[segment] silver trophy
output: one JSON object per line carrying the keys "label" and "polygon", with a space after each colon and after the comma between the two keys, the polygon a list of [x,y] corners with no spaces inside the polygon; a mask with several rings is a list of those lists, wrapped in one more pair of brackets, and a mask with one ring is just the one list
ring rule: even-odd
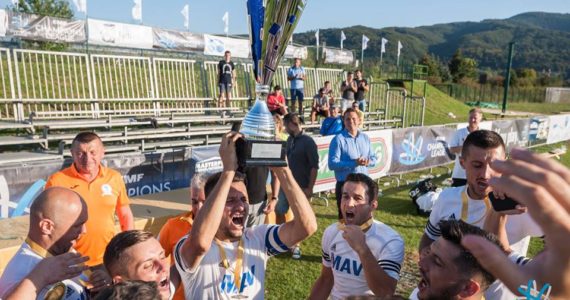
{"label": "silver trophy", "polygon": [[306,0],[247,0],[248,17],[250,28],[250,39],[256,85],[256,101],[243,120],[240,131],[246,139],[239,141],[237,147],[238,157],[241,166],[286,166],[286,143],[282,141],[277,141],[275,135],[275,124],[266,102],[273,76],[286,49],[288,43],[306,4]]}

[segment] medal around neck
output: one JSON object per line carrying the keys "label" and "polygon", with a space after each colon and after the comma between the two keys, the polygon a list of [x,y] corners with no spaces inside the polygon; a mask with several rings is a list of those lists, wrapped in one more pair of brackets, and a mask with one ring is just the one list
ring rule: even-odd
{"label": "medal around neck", "polygon": [[237,143],[238,164],[242,167],[269,166],[286,166],[286,143],[276,138],[275,125],[272,115],[268,108],[266,103],[273,77],[293,32],[304,9],[306,1],[302,0],[247,0],[247,6],[254,74],[256,81],[256,101],[243,120],[240,131],[246,139],[240,139]]}

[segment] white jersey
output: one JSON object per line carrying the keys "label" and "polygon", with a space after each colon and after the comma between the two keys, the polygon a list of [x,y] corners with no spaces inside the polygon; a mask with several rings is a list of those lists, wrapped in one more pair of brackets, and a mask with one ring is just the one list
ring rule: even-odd
{"label": "white jersey", "polygon": [[[451,187],[443,190],[433,208],[425,229],[425,233],[430,239],[435,240],[441,235],[438,223],[442,220],[457,220],[461,219],[462,204],[462,196],[467,186],[460,187]],[[517,215],[509,216],[506,225],[507,236],[512,250],[522,255],[526,255],[531,235],[536,237],[544,235],[541,230],[528,213]],[[483,200],[475,200],[468,197],[468,210],[465,222],[480,228],[483,227],[487,208]],[[515,296],[509,292],[507,288],[497,281],[489,287],[485,295],[486,299],[500,300],[511,299],[515,299]]]}
{"label": "white jersey", "polygon": [[[12,292],[17,286],[35,267],[44,257],[33,251],[29,245],[25,241],[7,265],[0,280],[0,299],[7,297],[8,293]],[[79,277],[77,277],[72,279],[61,281],[43,288],[38,294],[36,299],[44,299],[52,293],[61,292],[63,293],[63,297],[57,299],[68,300],[88,299],[86,289],[80,284]]]}
{"label": "white jersey", "polygon": [[[334,278],[334,283],[330,297],[332,299],[343,299],[348,296],[355,295],[373,295],[366,281],[362,264],[357,253],[353,250],[342,236],[342,231],[338,229],[337,222],[326,228],[322,240],[322,262],[325,267],[331,268]],[[389,277],[399,280],[399,275],[404,255],[404,242],[400,235],[390,227],[374,219],[372,226],[365,234],[367,244],[378,263]]]}
{"label": "white jersey", "polygon": [[[463,127],[465,128],[458,129],[455,133],[450,142],[449,147],[457,147],[462,146],[466,138],[469,134],[467,127]],[[466,179],[466,173],[464,169],[461,165],[459,160],[461,155],[458,153],[456,155],[454,167],[451,178]]]}
{"label": "white jersey", "polygon": [[175,262],[183,283],[186,299],[229,299],[233,296],[241,295],[251,299],[264,299],[264,285],[266,264],[269,257],[289,251],[288,247],[279,239],[278,232],[280,225],[258,225],[250,228],[246,228],[242,236],[244,249],[242,273],[239,291],[234,282],[234,272],[238,242],[228,243],[221,242],[231,267],[227,269],[223,267],[218,246],[214,241],[208,251],[195,269],[189,269],[181,258],[181,247],[187,237],[182,238],[175,247]]}

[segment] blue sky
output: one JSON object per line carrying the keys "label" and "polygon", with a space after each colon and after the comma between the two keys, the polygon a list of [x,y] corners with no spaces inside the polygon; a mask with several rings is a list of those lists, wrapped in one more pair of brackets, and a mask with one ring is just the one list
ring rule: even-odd
{"label": "blue sky", "polygon": [[[345,27],[359,25],[377,28],[398,26],[411,27],[459,21],[477,21],[494,18],[507,18],[523,12],[538,11],[570,13],[570,0],[431,0],[400,0],[396,1],[378,0],[307,0],[307,6],[295,32],[302,32],[319,28]],[[183,30],[183,19],[180,12],[185,3],[190,5],[190,31],[200,33],[223,33],[222,16],[226,10],[230,14],[230,35],[247,33],[246,9],[245,0],[143,0],[143,24],[163,28]],[[87,0],[89,17],[129,23],[133,23],[131,16],[132,0]],[[0,7],[5,7],[11,2],[8,0],[0,0]],[[76,14],[76,18],[84,18],[84,14]]]}

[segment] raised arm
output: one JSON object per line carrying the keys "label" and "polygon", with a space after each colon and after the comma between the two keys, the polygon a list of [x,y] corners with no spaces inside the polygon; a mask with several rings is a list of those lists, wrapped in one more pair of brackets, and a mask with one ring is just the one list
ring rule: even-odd
{"label": "raised arm", "polygon": [[290,247],[309,237],[317,230],[317,224],[315,215],[304,193],[297,183],[288,167],[281,167],[277,168],[273,168],[274,173],[276,174],[280,182],[281,188],[284,192],[291,209],[295,217],[294,219],[282,225],[278,233],[281,240],[286,245]]}
{"label": "raised arm", "polygon": [[230,188],[232,182],[237,168],[237,161],[235,149],[235,141],[241,136],[236,132],[230,132],[225,135],[221,142],[219,151],[223,166],[222,175],[213,190],[207,198],[203,206],[193,222],[193,226],[190,232],[189,237],[182,246],[181,253],[182,258],[189,269],[194,269],[198,265],[205,254],[210,248],[221,221],[223,212]]}

